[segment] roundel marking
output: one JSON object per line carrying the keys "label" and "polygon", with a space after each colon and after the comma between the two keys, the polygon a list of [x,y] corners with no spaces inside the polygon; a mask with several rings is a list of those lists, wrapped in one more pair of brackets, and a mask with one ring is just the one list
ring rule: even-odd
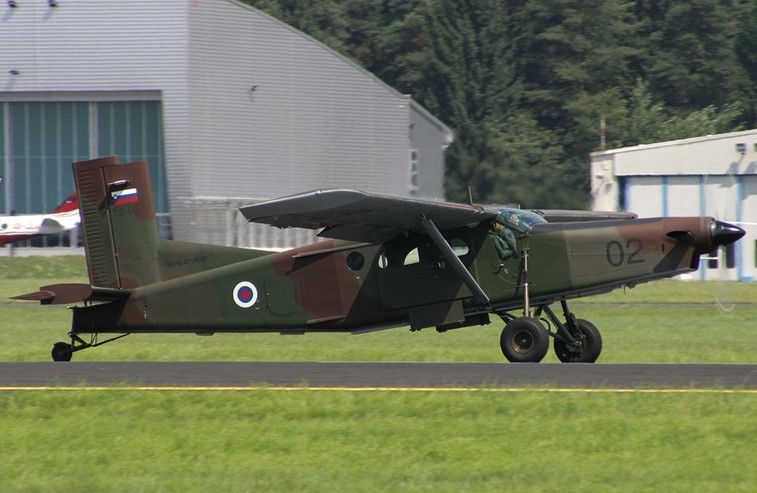
{"label": "roundel marking", "polygon": [[258,296],[258,292],[255,286],[251,282],[243,281],[236,285],[233,291],[233,299],[237,306],[244,308],[248,308],[252,306],[257,302]]}

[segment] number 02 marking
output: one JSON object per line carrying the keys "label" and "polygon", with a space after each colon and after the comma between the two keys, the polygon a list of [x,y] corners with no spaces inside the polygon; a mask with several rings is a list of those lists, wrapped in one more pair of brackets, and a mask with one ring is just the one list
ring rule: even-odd
{"label": "number 02 marking", "polygon": [[609,264],[614,267],[619,267],[624,264],[631,265],[645,262],[644,258],[637,258],[643,247],[643,242],[637,238],[632,238],[626,241],[625,246],[621,243],[617,241],[610,241],[606,247],[606,256]]}

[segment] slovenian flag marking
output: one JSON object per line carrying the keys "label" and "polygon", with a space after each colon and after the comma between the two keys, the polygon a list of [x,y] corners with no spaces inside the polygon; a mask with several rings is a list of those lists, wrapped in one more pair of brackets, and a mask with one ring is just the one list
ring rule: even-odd
{"label": "slovenian flag marking", "polygon": [[136,188],[129,188],[127,189],[111,192],[112,201],[114,205],[121,205],[138,202],[138,192]]}

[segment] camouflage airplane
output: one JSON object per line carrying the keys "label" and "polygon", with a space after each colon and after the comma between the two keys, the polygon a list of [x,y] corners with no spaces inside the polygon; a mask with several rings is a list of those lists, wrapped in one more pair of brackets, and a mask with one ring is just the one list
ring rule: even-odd
{"label": "camouflage airplane", "polygon": [[[279,253],[159,239],[147,162],[120,164],[116,156],[73,164],[82,220],[89,284],[54,284],[16,298],[50,304],[74,304],[70,342],[56,342],[51,353],[54,361],[69,361],[75,351],[101,345],[133,333],[279,332],[286,335],[313,332],[361,333],[408,325],[414,331],[433,326],[439,331],[488,324],[493,313],[506,321],[499,343],[506,358],[513,362],[538,362],[547,354],[551,337],[557,357],[564,362],[595,362],[603,348],[600,333],[592,323],[575,317],[569,310],[567,300],[696,270],[700,256],[739,239],[745,232],[738,227],[707,217],[637,219],[628,214],[537,212],[512,208],[454,204],[344,190],[316,191],[242,207],[241,212],[249,220],[274,226],[318,229],[325,241]],[[551,309],[553,302],[562,306],[562,318]],[[99,334],[112,334],[109,339],[98,341]]]}
{"label": "camouflage airplane", "polygon": [[30,239],[45,235],[62,233],[76,227],[80,222],[77,197],[73,194],[67,198],[58,207],[48,214],[29,214],[0,216],[0,246],[7,244]]}

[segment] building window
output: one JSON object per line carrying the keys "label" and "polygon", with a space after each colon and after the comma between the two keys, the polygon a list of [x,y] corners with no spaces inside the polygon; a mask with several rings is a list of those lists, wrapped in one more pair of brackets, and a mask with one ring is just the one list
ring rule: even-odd
{"label": "building window", "polygon": [[418,150],[414,149],[410,149],[409,176],[409,190],[411,194],[417,193],[418,189],[419,162],[418,155]]}
{"label": "building window", "polygon": [[628,201],[628,193],[626,179],[625,175],[617,177],[618,187],[618,210],[623,211],[627,211]]}
{"label": "building window", "polygon": [[707,267],[711,269],[717,269],[718,267],[718,259],[720,250],[716,249],[708,258]]}
{"label": "building window", "polygon": [[725,260],[727,269],[734,269],[736,266],[736,254],[735,243],[730,243],[732,244],[727,245],[725,249]]}
{"label": "building window", "polygon": [[[707,266],[712,269],[717,269],[720,262],[724,262],[726,269],[734,269],[736,266],[736,253],[735,244],[731,243],[722,250],[718,248],[709,258]],[[721,251],[725,252],[722,259],[721,257]]]}

